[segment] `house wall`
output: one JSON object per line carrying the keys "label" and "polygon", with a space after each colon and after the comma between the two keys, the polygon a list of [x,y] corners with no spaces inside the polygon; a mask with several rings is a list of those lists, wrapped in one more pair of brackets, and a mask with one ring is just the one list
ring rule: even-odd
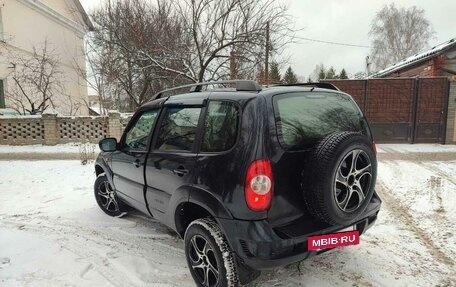
{"label": "house wall", "polygon": [[388,77],[413,77],[417,76],[424,77],[428,77],[433,76],[434,70],[434,64],[433,60],[430,60],[414,66],[408,67],[405,69],[397,71],[392,74],[387,76]]}
{"label": "house wall", "polygon": [[[24,56],[30,56],[34,46],[42,45],[46,39],[49,48],[53,50],[53,54],[57,55],[63,75],[62,81],[73,105],[79,105],[80,109],[77,114],[88,115],[88,109],[84,103],[87,99],[87,86],[83,78],[79,74],[76,68],[78,66],[85,70],[85,60],[83,55],[84,47],[83,39],[85,32],[82,19],[75,9],[69,5],[72,1],[66,0],[0,0],[0,4],[2,15],[3,38],[4,42],[0,44],[0,79],[6,79],[6,106],[13,104],[8,98],[8,91],[13,83],[9,76],[13,70],[8,62],[8,53]],[[64,114],[69,114],[70,100],[64,95],[57,95],[54,99],[56,110]]]}
{"label": "house wall", "polygon": [[451,143],[456,144],[456,81],[452,81],[451,80],[450,85],[448,104],[447,125],[446,136],[446,143]]}
{"label": "house wall", "polygon": [[454,75],[441,69],[444,68],[456,72],[456,47],[447,51],[443,54],[436,56],[428,60],[418,64],[414,65],[408,66],[393,73],[381,76],[382,78],[397,77],[439,77],[444,76],[452,78]]}
{"label": "house wall", "polygon": [[[445,68],[452,71],[456,72],[456,49],[448,53],[447,54],[447,59],[445,64]],[[455,82],[456,80],[456,75],[451,75],[452,78]]]}

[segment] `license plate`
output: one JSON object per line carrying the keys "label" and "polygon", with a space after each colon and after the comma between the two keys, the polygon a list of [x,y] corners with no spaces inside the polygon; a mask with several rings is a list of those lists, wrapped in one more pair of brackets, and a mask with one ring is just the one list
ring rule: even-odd
{"label": "license plate", "polygon": [[359,230],[353,230],[353,226],[340,231],[336,233],[313,236],[308,237],[308,250],[317,250],[317,251],[325,249],[334,248],[345,246],[355,245],[359,244]]}

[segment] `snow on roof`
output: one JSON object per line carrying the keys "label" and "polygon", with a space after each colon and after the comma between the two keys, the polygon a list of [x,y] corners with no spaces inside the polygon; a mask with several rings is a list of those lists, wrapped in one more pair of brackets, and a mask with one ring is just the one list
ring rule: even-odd
{"label": "snow on roof", "polygon": [[101,108],[99,104],[99,103],[96,104],[89,107],[90,109],[91,110],[99,115],[106,115],[108,114],[108,110],[104,108]]}
{"label": "snow on roof", "polygon": [[415,63],[420,62],[429,58],[453,46],[456,46],[456,38],[453,38],[430,49],[430,50],[420,53],[416,54],[405,59],[372,75],[369,77],[372,78],[379,77],[390,74],[398,70]]}

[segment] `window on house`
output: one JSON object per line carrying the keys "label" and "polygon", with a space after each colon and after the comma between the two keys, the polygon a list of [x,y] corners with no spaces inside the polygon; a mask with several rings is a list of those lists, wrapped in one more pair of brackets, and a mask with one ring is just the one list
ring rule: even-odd
{"label": "window on house", "polygon": [[4,90],[4,81],[0,79],[0,108],[5,108],[5,98],[4,93],[5,95]]}

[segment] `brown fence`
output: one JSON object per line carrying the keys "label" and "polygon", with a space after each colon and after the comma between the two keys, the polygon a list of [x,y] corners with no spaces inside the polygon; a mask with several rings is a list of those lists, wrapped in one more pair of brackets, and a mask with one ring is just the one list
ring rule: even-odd
{"label": "brown fence", "polygon": [[374,138],[377,142],[432,143],[445,143],[448,108],[449,82],[445,76],[436,78],[400,78],[357,80],[328,80],[341,90],[351,95],[363,111],[370,123]]}
{"label": "brown fence", "polygon": [[122,117],[118,112],[110,112],[108,116],[90,117],[63,117],[51,114],[47,114],[40,116],[30,116],[0,117],[0,144],[7,145],[19,145],[42,144],[50,145],[73,142],[89,142],[96,143],[101,139],[108,137],[114,137],[119,139],[123,130],[128,122],[129,117]]}

